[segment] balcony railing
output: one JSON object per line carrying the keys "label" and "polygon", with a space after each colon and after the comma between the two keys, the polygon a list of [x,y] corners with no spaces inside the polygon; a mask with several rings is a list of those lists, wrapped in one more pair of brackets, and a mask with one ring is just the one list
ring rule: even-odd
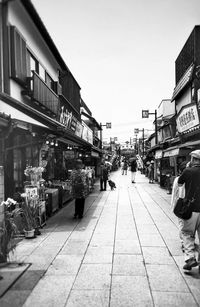
{"label": "balcony railing", "polygon": [[41,106],[45,107],[45,109],[49,110],[56,115],[57,115],[59,108],[59,99],[55,92],[48,87],[46,83],[45,83],[35,71],[33,71],[33,76],[30,81],[30,90],[32,99],[38,102]]}

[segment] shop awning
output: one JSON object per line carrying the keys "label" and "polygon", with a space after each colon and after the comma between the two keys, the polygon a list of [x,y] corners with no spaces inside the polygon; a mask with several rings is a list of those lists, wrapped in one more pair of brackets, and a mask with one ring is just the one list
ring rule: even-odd
{"label": "shop awning", "polygon": [[97,130],[102,130],[102,128],[98,122],[97,122],[95,118],[88,114],[83,111],[82,110],[81,115],[82,115],[86,117],[94,123],[94,125],[99,129]]}
{"label": "shop awning", "polygon": [[166,150],[164,150],[163,155],[163,157],[168,157],[175,156],[179,155],[180,148],[178,147],[171,147]]}
{"label": "shop awning", "polygon": [[179,146],[181,145],[178,146],[170,147],[167,149],[163,151],[163,158],[168,157],[179,156],[183,156],[189,153],[191,151],[187,148],[183,148]]}
{"label": "shop awning", "polygon": [[187,86],[190,81],[191,81],[194,68],[194,65],[191,65],[180,80],[179,81],[174,90],[173,95],[171,101],[173,101],[181,92],[185,87],[186,86]]}
{"label": "shop awning", "polygon": [[200,147],[200,140],[197,140],[195,141],[186,142],[186,143],[180,145],[179,147],[182,148],[188,147],[189,148],[194,148],[199,145],[199,149]]}

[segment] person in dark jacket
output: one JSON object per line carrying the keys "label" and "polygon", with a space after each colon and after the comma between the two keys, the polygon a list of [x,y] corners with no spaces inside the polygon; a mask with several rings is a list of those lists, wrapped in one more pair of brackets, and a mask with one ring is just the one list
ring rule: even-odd
{"label": "person in dark jacket", "polygon": [[130,164],[131,178],[131,182],[134,183],[135,183],[135,179],[137,170],[137,164],[136,159],[133,159]]}
{"label": "person in dark jacket", "polygon": [[82,160],[78,159],[77,158],[75,169],[72,171],[71,175],[72,189],[72,194],[74,199],[75,197],[75,209],[74,218],[82,218],[83,216],[84,211],[85,199],[88,193],[88,177],[86,172],[83,168],[83,165]]}
{"label": "person in dark jacket", "polygon": [[182,268],[186,270],[191,270],[192,267],[198,266],[198,263],[196,259],[195,252],[195,233],[197,232],[199,240],[200,242],[200,150],[195,150],[190,153],[191,157],[191,167],[186,168],[180,176],[178,180],[178,184],[181,185],[185,184],[185,198],[189,200],[194,199],[194,202],[192,208],[192,215],[190,219],[184,221],[182,229],[182,237],[184,242],[185,256],[185,264]]}
{"label": "person in dark jacket", "polygon": [[100,191],[105,191],[107,187],[108,174],[108,170],[105,164],[105,163],[102,162],[101,164],[100,173]]}
{"label": "person in dark jacket", "polygon": [[122,175],[125,175],[123,174],[127,175],[128,164],[127,160],[124,160],[123,162]]}

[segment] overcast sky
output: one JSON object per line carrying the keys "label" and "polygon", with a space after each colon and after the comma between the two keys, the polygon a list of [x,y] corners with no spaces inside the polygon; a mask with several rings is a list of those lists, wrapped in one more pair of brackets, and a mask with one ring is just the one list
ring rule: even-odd
{"label": "overcast sky", "polygon": [[130,140],[134,135],[134,128],[152,128],[153,116],[146,120],[141,118],[142,109],[148,109],[151,113],[157,108],[162,99],[171,98],[175,84],[175,60],[195,25],[200,24],[200,0],[194,0],[61,0],[32,0],[35,7],[59,51],[81,88],[81,96],[92,112],[97,121],[103,123],[112,122],[112,129],[104,129],[103,134],[104,138],[117,137],[121,141]]}

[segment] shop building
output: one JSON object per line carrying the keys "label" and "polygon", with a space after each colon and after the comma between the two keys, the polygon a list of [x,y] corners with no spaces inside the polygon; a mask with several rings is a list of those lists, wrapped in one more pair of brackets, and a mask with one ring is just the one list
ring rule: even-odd
{"label": "shop building", "polygon": [[[0,66],[2,72],[0,82],[0,114],[5,114],[6,119],[0,120],[1,148],[3,148],[0,153],[1,181],[4,177],[4,191],[1,187],[2,198],[12,197],[15,191],[23,191],[25,179],[24,171],[27,166],[37,167],[44,166],[46,170],[43,174],[44,179],[51,182],[56,187],[66,185],[66,191],[63,201],[68,200],[70,188],[66,184],[71,170],[74,165],[74,160],[82,154],[93,151],[96,147],[93,143],[93,131],[86,123],[82,122],[80,110],[81,102],[80,86],[63,60],[58,50],[30,0],[8,1],[3,0],[0,4],[1,23],[0,40],[1,49]],[[95,152],[101,155],[97,148]]]}
{"label": "shop building", "polygon": [[196,149],[200,149],[200,123],[199,119],[200,101],[200,26],[195,26],[179,54],[175,62],[175,67],[176,83],[171,100],[163,100],[158,108],[158,116],[157,120],[158,130],[158,144],[155,144],[155,138],[153,133],[149,138],[151,145],[147,156],[155,158],[155,177],[161,185],[168,188],[172,185],[174,178],[178,175],[181,162],[190,160],[189,153]]}
{"label": "shop building", "polygon": [[200,100],[200,26],[195,26],[183,47],[175,62],[176,81],[176,85],[173,93],[172,102],[175,102],[176,114],[176,119],[177,137],[175,141],[174,140],[174,145],[178,153],[179,160],[176,164],[176,168],[178,171],[180,163],[184,160],[188,161],[190,159],[189,154],[192,150],[200,149],[200,124],[199,120]]}

